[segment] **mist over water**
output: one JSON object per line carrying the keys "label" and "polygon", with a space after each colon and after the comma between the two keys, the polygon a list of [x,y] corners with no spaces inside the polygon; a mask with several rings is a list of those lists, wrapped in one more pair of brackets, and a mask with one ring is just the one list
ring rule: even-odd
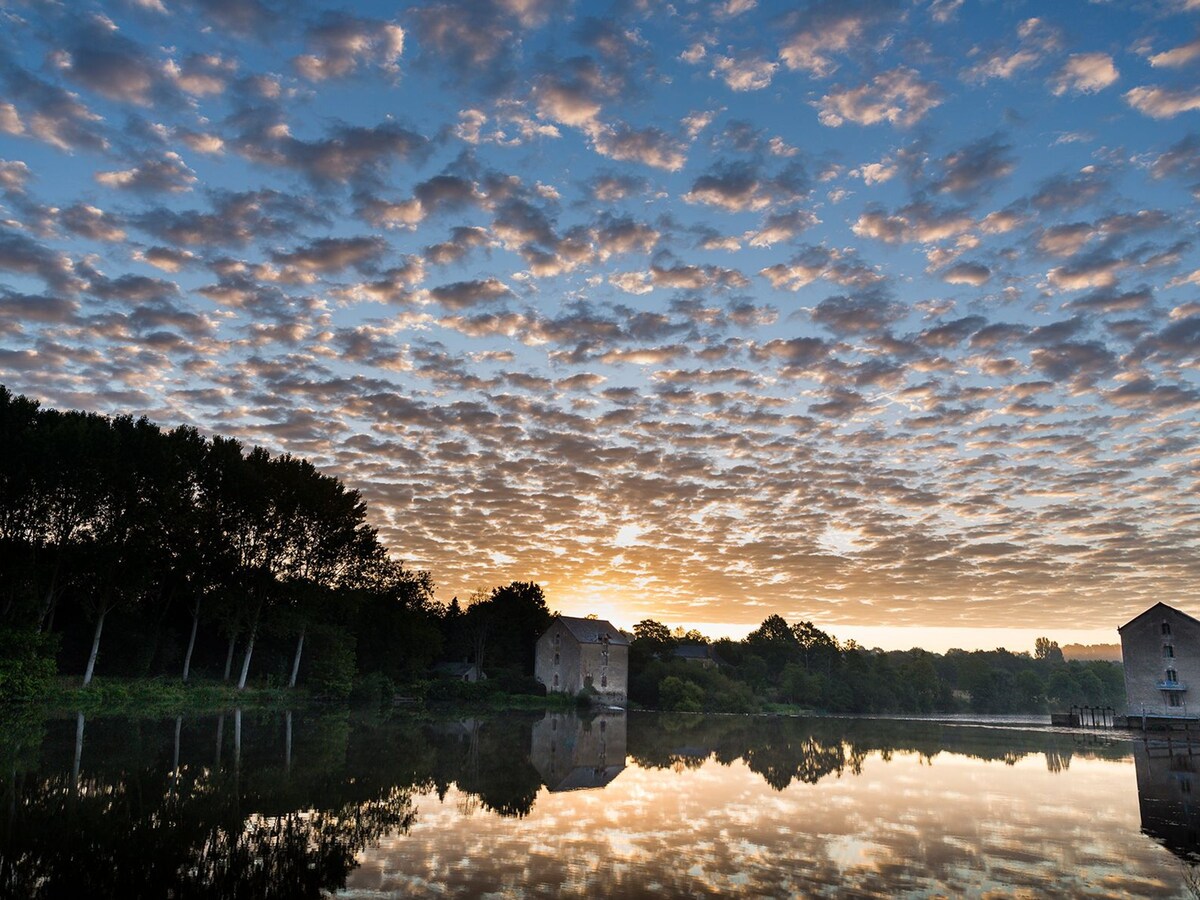
{"label": "mist over water", "polygon": [[7,896],[416,896],[425,894],[531,896],[611,894],[825,896],[953,895],[1195,896],[1198,824],[1190,797],[1195,773],[1190,747],[1111,732],[1067,732],[995,721],[988,723],[633,714],[613,710],[591,715],[536,713],[386,720],[346,713],[227,714],[157,720],[77,717],[13,720],[0,734],[3,785],[0,833],[0,894]]}

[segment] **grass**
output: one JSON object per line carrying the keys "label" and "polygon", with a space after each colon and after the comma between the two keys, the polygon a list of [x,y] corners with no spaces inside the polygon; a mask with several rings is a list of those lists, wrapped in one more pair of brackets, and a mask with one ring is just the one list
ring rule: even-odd
{"label": "grass", "polygon": [[113,678],[97,678],[87,687],[81,687],[76,679],[57,679],[51,689],[38,700],[38,705],[51,712],[76,711],[95,714],[158,715],[176,713],[218,711],[234,707],[264,709],[283,709],[306,705],[310,700],[308,693],[302,690],[278,687],[260,688],[250,687],[241,691],[231,684],[198,679],[186,684],[177,679],[163,677],[139,679]]}

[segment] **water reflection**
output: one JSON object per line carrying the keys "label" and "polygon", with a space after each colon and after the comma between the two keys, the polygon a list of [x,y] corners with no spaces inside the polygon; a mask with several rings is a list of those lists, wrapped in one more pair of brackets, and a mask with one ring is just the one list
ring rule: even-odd
{"label": "water reflection", "polygon": [[1137,776],[1138,796],[1142,831],[1176,855],[1181,862],[1185,881],[1194,896],[1200,897],[1200,799],[1195,792],[1200,789],[1197,772],[1200,767],[1200,744],[1191,741],[1157,736],[1151,736],[1135,745],[1133,753]]}
{"label": "water reflection", "polygon": [[0,776],[5,814],[0,831],[0,896],[274,896],[459,894],[591,895],[598,893],[841,895],[1033,893],[1108,896],[1183,896],[1190,877],[1156,841],[1179,854],[1194,853],[1198,822],[1190,799],[1191,757],[1156,756],[1133,740],[1046,731],[904,722],[604,713],[592,716],[512,713],[497,717],[373,720],[344,713],[259,715],[235,712],[205,718],[18,720],[0,725]]}
{"label": "water reflection", "polygon": [[625,769],[627,737],[626,712],[618,710],[602,712],[592,717],[579,718],[575,715],[549,713],[533,727],[530,757],[544,784],[550,792],[602,788],[612,781]]}

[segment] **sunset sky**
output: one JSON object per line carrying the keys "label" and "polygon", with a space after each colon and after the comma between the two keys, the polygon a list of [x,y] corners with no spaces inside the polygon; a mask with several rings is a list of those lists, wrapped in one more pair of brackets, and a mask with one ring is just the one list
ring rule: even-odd
{"label": "sunset sky", "polygon": [[432,571],[441,601],[516,579],[541,582],[554,610],[603,615],[626,627],[645,617],[737,637],[774,612],[880,647],[1030,647],[1040,632],[1064,641],[1115,642],[1115,627],[1157,599],[1200,611],[1200,384],[1200,0],[703,2],[519,0],[326,6],[301,0],[128,0],[108,3],[0,2],[0,382],[49,406],[141,414],[305,456],[364,493],[384,540],[407,565]]}

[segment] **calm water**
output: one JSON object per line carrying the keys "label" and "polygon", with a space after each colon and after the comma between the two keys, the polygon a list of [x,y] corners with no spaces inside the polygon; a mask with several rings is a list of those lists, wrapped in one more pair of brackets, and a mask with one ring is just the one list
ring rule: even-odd
{"label": "calm water", "polygon": [[1200,896],[1200,787],[1187,748],[1106,735],[1057,733],[1046,728],[909,721],[674,716],[613,713],[592,716],[511,714],[490,718],[381,722],[349,715],[237,715],[157,721],[113,719],[6,720],[0,727],[3,823],[0,827],[0,895],[41,897],[337,896],[341,897],[601,895],[916,896]]}

